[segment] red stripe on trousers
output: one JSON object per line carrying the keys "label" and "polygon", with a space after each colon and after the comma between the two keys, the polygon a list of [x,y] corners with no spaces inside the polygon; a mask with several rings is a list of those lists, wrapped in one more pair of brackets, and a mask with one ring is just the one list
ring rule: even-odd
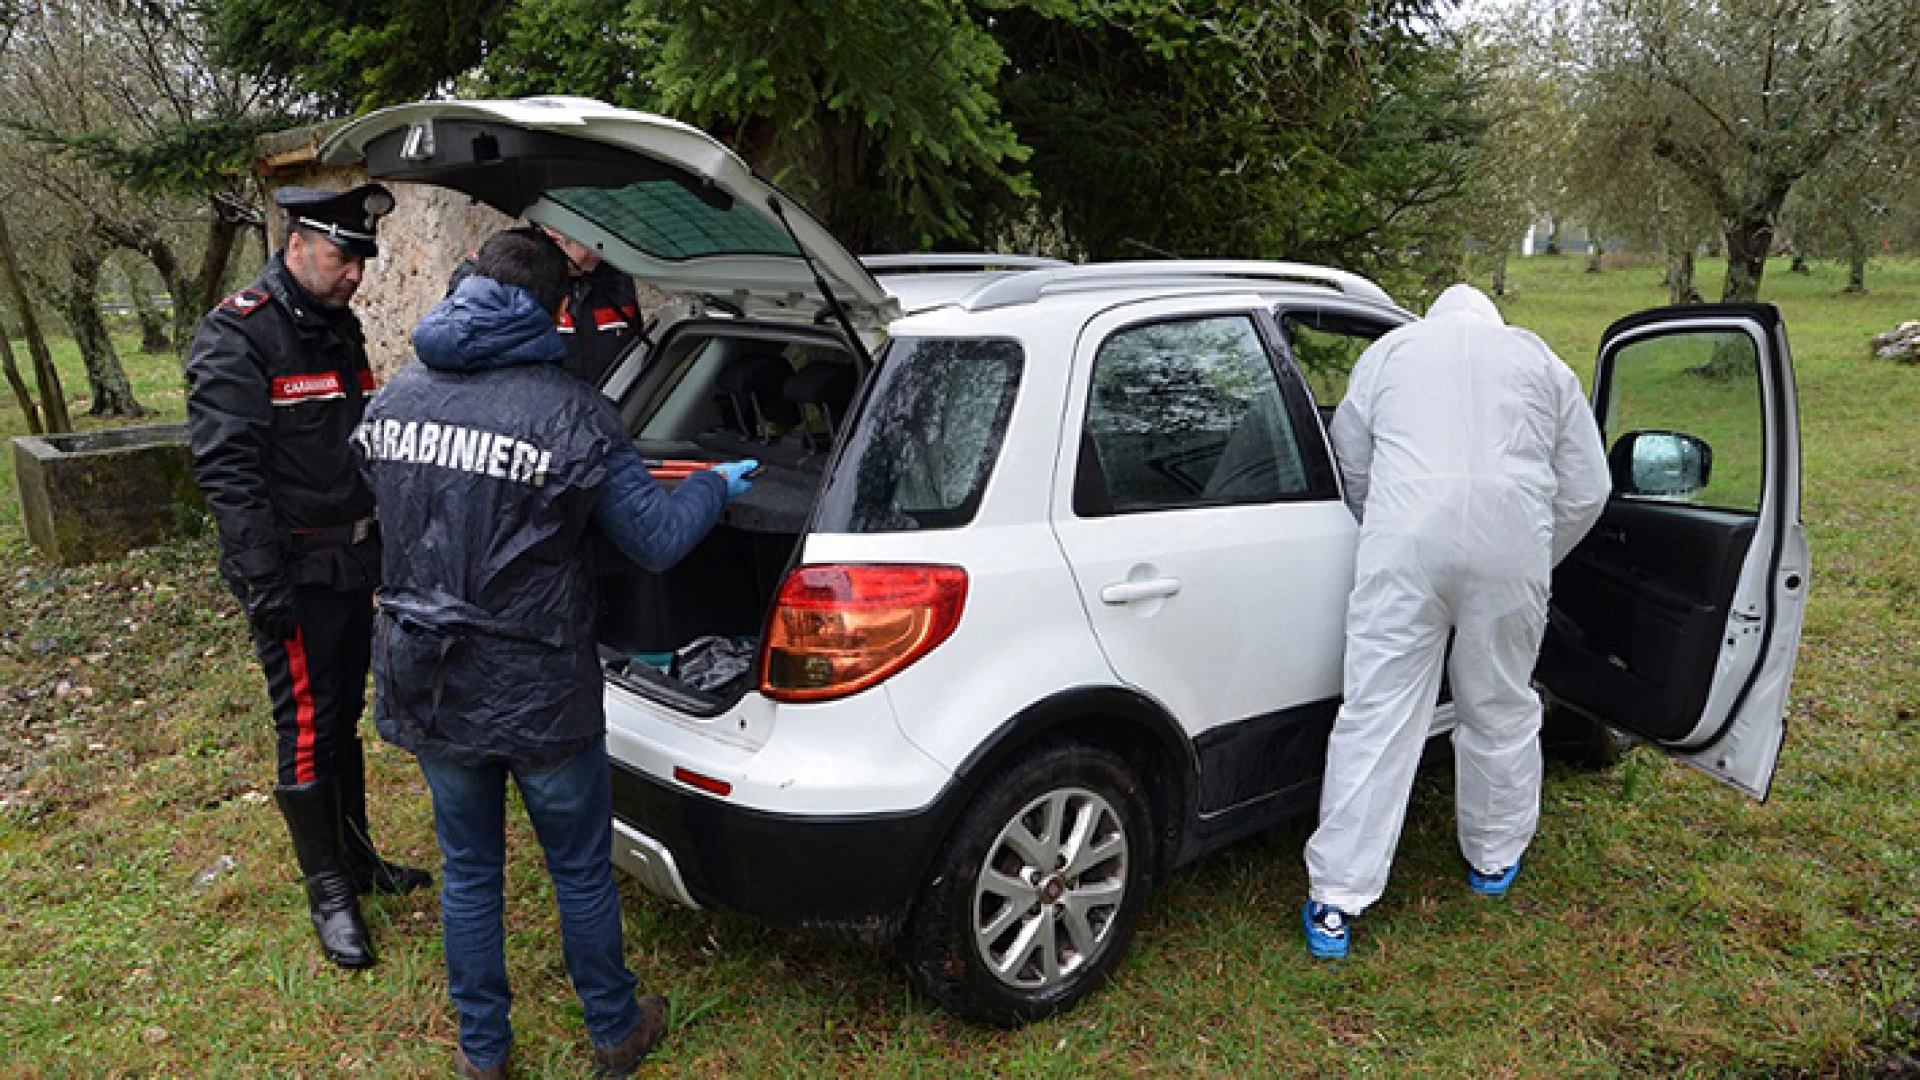
{"label": "red stripe on trousers", "polygon": [[314,752],[316,734],[314,721],[315,709],[310,683],[302,631],[297,630],[295,637],[285,643],[293,684],[292,691],[296,706],[296,737],[295,780],[299,785],[317,780]]}

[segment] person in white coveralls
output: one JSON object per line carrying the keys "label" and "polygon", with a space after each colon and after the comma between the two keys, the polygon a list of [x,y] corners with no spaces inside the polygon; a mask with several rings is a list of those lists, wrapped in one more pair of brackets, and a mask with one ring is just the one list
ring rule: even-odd
{"label": "person in white coveralls", "polygon": [[1423,321],[1397,329],[1371,345],[1356,363],[1331,430],[1349,505],[1360,522],[1356,575],[1347,617],[1344,699],[1329,743],[1318,827],[1304,849],[1310,884],[1302,922],[1314,957],[1345,957],[1353,920],[1383,895],[1444,669],[1448,669],[1459,723],[1453,733],[1458,839],[1475,893],[1505,895],[1537,826],[1542,766],[1538,737],[1543,707],[1529,680],[1546,626],[1551,570],[1593,526],[1611,489],[1604,446],[1578,378],[1537,335],[1505,323],[1493,303],[1473,286],[1454,285],[1440,295]]}

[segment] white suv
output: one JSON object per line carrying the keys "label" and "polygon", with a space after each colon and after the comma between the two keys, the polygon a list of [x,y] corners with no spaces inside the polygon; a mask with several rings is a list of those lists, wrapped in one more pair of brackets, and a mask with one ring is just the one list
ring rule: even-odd
{"label": "white suv", "polygon": [[[1372,339],[1412,318],[1369,281],[1337,270],[1281,263],[1171,262],[1074,266],[990,256],[857,261],[713,139],[669,120],[575,99],[409,105],[355,121],[322,150],[328,161],[366,160],[375,178],[440,184],[561,229],[677,299],[607,382],[643,454],[664,463],[757,457],[768,471],[691,557],[665,575],[609,566],[601,624],[620,866],[664,898],[897,942],[915,984],[971,1019],[1018,1023],[1073,1004],[1120,961],[1152,887],[1188,860],[1311,808],[1341,687],[1343,620],[1357,538],[1322,423],[1341,370]],[[1559,572],[1551,639],[1538,674],[1562,717],[1601,718],[1762,798],[1772,773],[1806,593],[1807,549],[1799,520],[1797,422],[1783,327],[1770,306],[1705,306],[1635,315],[1606,334],[1595,405],[1615,447],[1616,497],[1590,541]],[[1673,393],[1709,358],[1746,365],[1705,396]]]}

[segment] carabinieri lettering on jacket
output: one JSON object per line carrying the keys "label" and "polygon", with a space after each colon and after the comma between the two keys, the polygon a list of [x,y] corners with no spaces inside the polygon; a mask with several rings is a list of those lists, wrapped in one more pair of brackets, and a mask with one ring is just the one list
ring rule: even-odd
{"label": "carabinieri lettering on jacket", "polygon": [[531,443],[489,431],[427,421],[402,421],[390,419],[365,422],[356,429],[353,438],[369,459],[420,464],[489,476],[538,488],[544,486],[552,458],[551,452]]}

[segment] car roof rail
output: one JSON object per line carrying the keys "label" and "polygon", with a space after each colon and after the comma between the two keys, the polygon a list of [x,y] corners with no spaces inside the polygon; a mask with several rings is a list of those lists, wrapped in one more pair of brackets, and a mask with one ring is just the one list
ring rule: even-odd
{"label": "car roof rail", "polygon": [[874,275],[938,272],[1000,270],[1023,270],[1064,268],[1073,265],[1065,260],[1041,256],[992,253],[939,253],[861,255],[858,260]]}
{"label": "car roof rail", "polygon": [[1047,294],[1128,287],[1198,285],[1239,282],[1256,285],[1303,284],[1330,289],[1350,296],[1397,308],[1391,297],[1378,284],[1358,274],[1311,264],[1256,260],[1143,260],[1084,264],[1038,269],[985,284],[960,301],[960,307],[975,311],[1032,303]]}

